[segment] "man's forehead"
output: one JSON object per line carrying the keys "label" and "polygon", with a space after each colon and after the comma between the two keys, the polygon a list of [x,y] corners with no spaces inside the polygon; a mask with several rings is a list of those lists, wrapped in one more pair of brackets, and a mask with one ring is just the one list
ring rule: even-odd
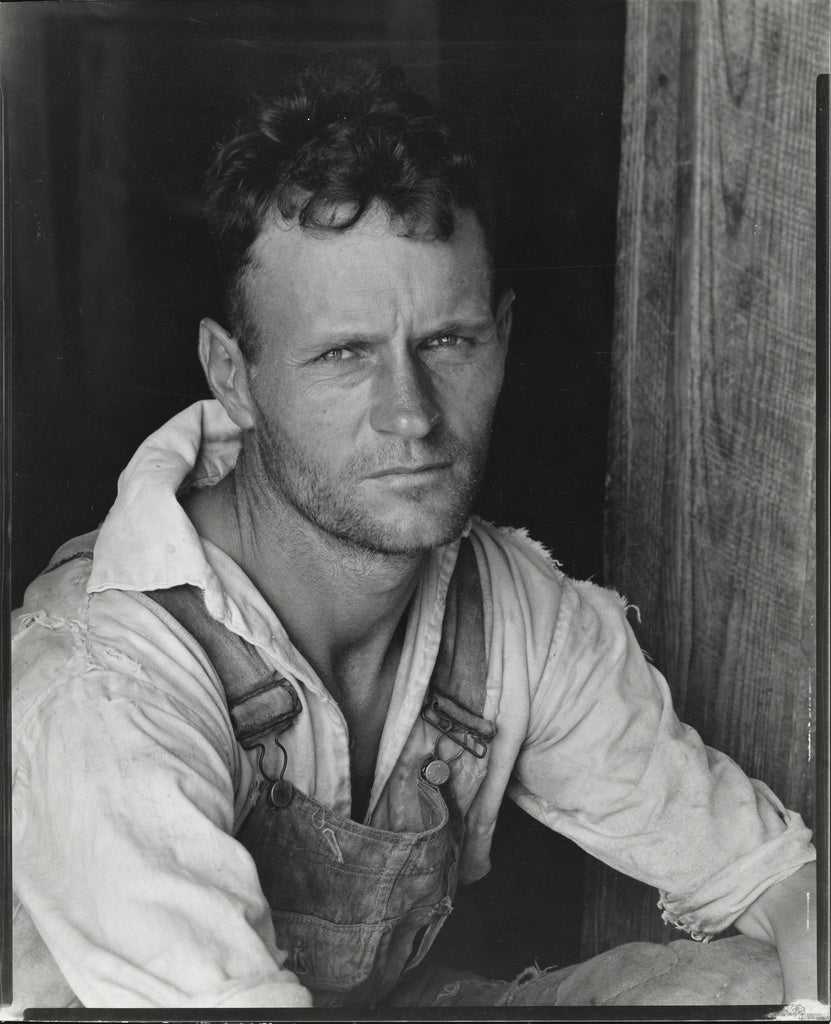
{"label": "man's forehead", "polygon": [[338,232],[311,230],[273,218],[252,245],[248,276],[249,295],[264,312],[287,306],[313,314],[320,320],[332,320],[332,327],[361,327],[374,312],[382,321],[392,306],[409,307],[421,316],[427,312],[439,318],[480,319],[490,306],[490,273],[483,231],[474,215],[460,210],[454,233],[445,241],[428,238],[412,238],[404,234],[404,226],[382,209],[372,209],[352,227]]}

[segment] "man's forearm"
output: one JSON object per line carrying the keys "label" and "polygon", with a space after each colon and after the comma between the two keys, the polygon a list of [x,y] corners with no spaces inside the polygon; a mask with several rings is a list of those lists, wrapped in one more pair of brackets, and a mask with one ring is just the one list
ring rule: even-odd
{"label": "man's forearm", "polygon": [[760,896],[734,923],[743,934],[773,943],[776,947],[781,961],[786,1001],[791,1002],[817,998],[817,925],[816,902],[816,864],[809,863],[787,878],[773,886]]}

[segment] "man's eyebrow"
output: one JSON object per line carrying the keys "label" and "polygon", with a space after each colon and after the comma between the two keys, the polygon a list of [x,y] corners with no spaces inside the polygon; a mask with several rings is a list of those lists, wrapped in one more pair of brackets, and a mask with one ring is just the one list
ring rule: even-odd
{"label": "man's eyebrow", "polygon": [[356,330],[342,329],[321,334],[309,339],[309,346],[314,347],[335,347],[349,343],[368,344],[380,343],[386,340],[387,336],[380,333],[373,334]]}
{"label": "man's eyebrow", "polygon": [[[460,319],[439,323],[436,327],[414,336],[409,340],[422,342],[446,335],[475,335],[484,333],[493,328],[493,321],[490,317],[473,319]],[[315,347],[320,345],[334,347],[348,343],[367,344],[367,345],[383,343],[389,340],[389,335],[380,332],[370,333],[358,330],[347,329],[336,330],[319,335],[314,340]]]}
{"label": "man's eyebrow", "polygon": [[474,335],[484,333],[493,327],[493,319],[488,317],[472,319],[458,319],[441,324],[436,328],[420,336],[415,340],[424,341],[445,335]]}

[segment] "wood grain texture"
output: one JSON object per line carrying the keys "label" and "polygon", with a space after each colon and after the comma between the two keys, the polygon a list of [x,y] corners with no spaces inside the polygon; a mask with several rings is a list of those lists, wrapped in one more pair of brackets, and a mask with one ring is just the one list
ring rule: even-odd
{"label": "wood grain texture", "polygon": [[[628,12],[618,233],[618,267],[607,498],[606,579],[642,612],[639,640],[669,681],[680,717],[698,729],[706,743],[727,751],[751,776],[760,777],[813,824],[815,665],[815,80],[827,61],[828,15],[824,2],[780,0],[630,0]],[[584,953],[589,956],[621,941],[669,938],[655,908],[656,894],[599,866],[591,872],[584,929]]]}

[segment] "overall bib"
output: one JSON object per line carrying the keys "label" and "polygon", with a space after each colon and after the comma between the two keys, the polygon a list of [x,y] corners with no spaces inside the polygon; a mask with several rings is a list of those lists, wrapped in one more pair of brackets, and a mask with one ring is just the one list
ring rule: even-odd
{"label": "overall bib", "polygon": [[[403,974],[422,961],[451,909],[457,881],[457,859],[465,828],[453,797],[450,766],[435,753],[426,756],[414,785],[418,807],[408,808],[418,827],[406,832],[385,831],[345,818],[294,788],[284,777],[285,754],[278,737],[301,711],[292,683],[268,670],[253,647],[209,617],[197,590],[184,586],[145,594],[169,612],[201,643],[224,685],[235,733],[243,748],[259,747],[261,780],[256,801],[236,836],[254,858],[263,892],[270,906],[277,945],[289,955],[286,964],[313,994],[315,1005],[376,1004],[391,992]],[[497,729],[483,717],[486,671],[481,584],[471,542],[465,537],[450,584],[440,647],[422,717],[436,727],[437,737],[447,736],[443,749],[466,750],[482,758]]]}

